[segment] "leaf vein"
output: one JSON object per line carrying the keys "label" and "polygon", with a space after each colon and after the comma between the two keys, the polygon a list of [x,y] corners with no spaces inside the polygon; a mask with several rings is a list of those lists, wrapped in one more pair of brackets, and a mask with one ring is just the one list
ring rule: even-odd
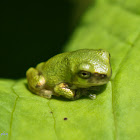
{"label": "leaf vein", "polygon": [[137,16],[139,16],[140,14],[138,12],[134,11],[134,8],[133,10],[130,6],[130,8],[125,6],[124,4],[125,4],[123,0],[121,3],[117,2],[110,2],[111,5],[116,5],[125,10],[125,11]]}
{"label": "leaf vein", "polygon": [[14,113],[16,108],[17,101],[19,98],[19,96],[14,89],[14,87],[16,83],[15,82],[13,86],[12,84],[11,90],[12,88],[13,93],[17,96],[15,100],[14,106],[12,111],[11,114],[10,127],[9,140],[11,139],[12,128],[13,118]]}

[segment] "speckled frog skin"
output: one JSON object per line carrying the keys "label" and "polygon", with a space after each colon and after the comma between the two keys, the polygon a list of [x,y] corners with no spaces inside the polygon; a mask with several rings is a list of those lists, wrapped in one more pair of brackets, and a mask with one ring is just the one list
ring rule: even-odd
{"label": "speckled frog skin", "polygon": [[28,69],[26,73],[28,84],[29,89],[34,93],[40,96],[47,98],[51,98],[53,96],[51,95],[58,96],[62,96],[69,99],[74,100],[79,98],[84,95],[87,96],[94,97],[91,95],[89,95],[87,91],[93,89],[98,86],[106,84],[110,79],[111,77],[110,55],[107,51],[103,50],[85,49],[81,49],[83,50],[78,50],[76,51],[59,54],[49,59],[47,62],[43,62],[37,65],[36,69],[32,67]]}

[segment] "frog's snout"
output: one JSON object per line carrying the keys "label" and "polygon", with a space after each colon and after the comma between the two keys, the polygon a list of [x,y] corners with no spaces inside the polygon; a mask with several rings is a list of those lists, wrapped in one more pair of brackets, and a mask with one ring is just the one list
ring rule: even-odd
{"label": "frog's snout", "polygon": [[97,85],[101,85],[106,84],[109,80],[109,76],[108,78],[107,74],[93,73],[91,77],[88,81],[88,82],[93,84],[94,86],[94,84]]}
{"label": "frog's snout", "polygon": [[93,75],[97,80],[100,79],[106,79],[107,77],[107,75],[105,74],[94,73]]}

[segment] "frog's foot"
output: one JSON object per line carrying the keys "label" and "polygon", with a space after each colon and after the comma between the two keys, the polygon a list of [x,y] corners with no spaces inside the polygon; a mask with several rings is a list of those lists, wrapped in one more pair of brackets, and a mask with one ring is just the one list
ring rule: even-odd
{"label": "frog's foot", "polygon": [[54,89],[54,92],[57,94],[69,99],[74,99],[75,93],[75,91],[70,89],[68,85],[65,83],[61,83],[57,85],[56,85]]}
{"label": "frog's foot", "polygon": [[78,99],[82,96],[81,91],[82,90],[76,90],[75,92],[74,99],[72,100],[77,100]]}
{"label": "frog's foot", "polygon": [[39,70],[35,70],[37,69],[30,67],[32,68],[28,69],[28,71],[26,73],[28,84],[29,87],[31,87],[31,89],[38,90],[40,89],[40,91],[43,87],[44,89],[45,81],[46,83],[45,79],[40,72],[37,71]]}
{"label": "frog's foot", "polygon": [[27,78],[28,84],[29,89],[34,93],[40,96],[47,98],[51,98],[51,97],[53,93],[51,90],[47,90],[46,84],[45,86],[46,81],[42,74],[37,70],[33,68],[30,68],[27,72],[26,74]]}
{"label": "frog's foot", "polygon": [[96,99],[96,94],[89,94],[89,96],[88,94],[89,98],[93,100]]}
{"label": "frog's foot", "polygon": [[38,94],[39,96],[50,99],[52,96],[53,94],[54,93],[50,90],[43,89],[39,91]]}

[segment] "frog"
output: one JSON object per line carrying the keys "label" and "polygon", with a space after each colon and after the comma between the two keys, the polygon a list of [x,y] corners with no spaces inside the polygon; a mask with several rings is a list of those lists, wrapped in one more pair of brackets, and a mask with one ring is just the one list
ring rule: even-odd
{"label": "frog", "polygon": [[[28,86],[29,90],[33,93],[40,96],[45,98],[50,99],[55,96],[58,97],[60,96],[69,100],[76,100],[80,98],[82,96],[87,96],[91,98],[91,99],[95,99],[96,98],[96,90],[99,90],[101,86],[106,84],[108,83],[110,79],[112,74],[112,70],[110,62],[110,54],[108,51],[101,49],[79,49],[81,50],[76,50],[74,51],[61,53],[54,56],[49,59],[45,62],[42,62],[38,64],[35,68],[32,67],[27,70],[26,74]],[[90,89],[91,90],[95,91],[93,94],[89,93]]]}

